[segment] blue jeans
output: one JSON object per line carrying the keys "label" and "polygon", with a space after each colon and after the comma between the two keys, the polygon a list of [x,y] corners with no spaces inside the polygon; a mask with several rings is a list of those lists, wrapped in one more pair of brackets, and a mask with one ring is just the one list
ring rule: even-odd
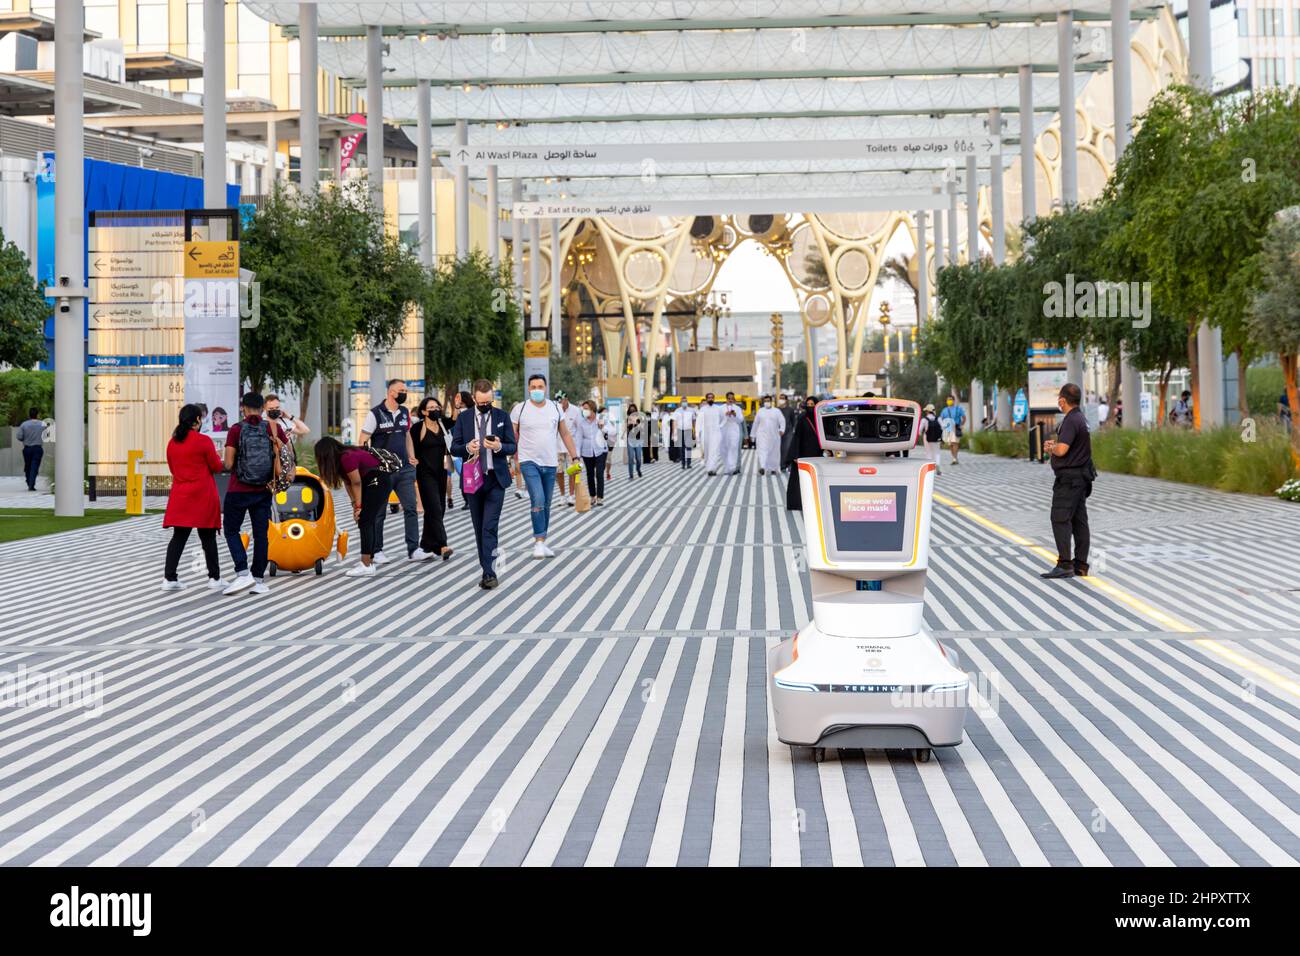
{"label": "blue jeans", "polygon": [[530,498],[532,527],[534,538],[546,538],[549,524],[550,508],[557,469],[555,466],[541,466],[531,461],[520,462],[520,470]]}
{"label": "blue jeans", "polygon": [[29,489],[34,490],[43,455],[43,446],[39,445],[23,446],[24,470],[25,479]]}
{"label": "blue jeans", "polygon": [[639,477],[641,474],[641,469],[643,461],[643,448],[639,445],[634,446],[630,444],[627,447],[627,464],[629,479],[633,477],[635,467],[635,474]]}
{"label": "blue jeans", "polygon": [[224,500],[222,522],[226,540],[237,574],[249,569],[247,553],[240,537],[240,531],[245,515],[249,516],[251,527],[250,538],[253,544],[252,577],[259,579],[263,578],[268,561],[268,523],[270,518],[272,497],[270,491],[246,492],[227,492]]}

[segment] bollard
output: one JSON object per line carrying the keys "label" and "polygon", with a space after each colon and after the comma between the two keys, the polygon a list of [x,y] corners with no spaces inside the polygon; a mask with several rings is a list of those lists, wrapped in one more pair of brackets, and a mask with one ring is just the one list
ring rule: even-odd
{"label": "bollard", "polygon": [[130,515],[144,515],[144,477],[137,469],[138,464],[143,457],[143,450],[129,450],[127,458],[126,493],[126,513]]}

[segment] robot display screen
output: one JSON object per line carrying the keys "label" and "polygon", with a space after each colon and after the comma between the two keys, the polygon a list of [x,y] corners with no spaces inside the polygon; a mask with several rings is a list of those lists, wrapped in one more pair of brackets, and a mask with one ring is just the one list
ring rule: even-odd
{"label": "robot display screen", "polygon": [[872,487],[831,485],[829,489],[834,527],[835,547],[840,551],[875,552],[900,552],[903,548],[903,539],[909,488],[905,485]]}

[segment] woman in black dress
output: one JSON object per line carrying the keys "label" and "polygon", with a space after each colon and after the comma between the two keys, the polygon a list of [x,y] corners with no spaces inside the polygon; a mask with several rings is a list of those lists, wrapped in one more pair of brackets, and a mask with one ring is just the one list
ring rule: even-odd
{"label": "woman in black dress", "polygon": [[417,460],[416,481],[424,512],[424,525],[420,547],[426,555],[439,554],[444,561],[451,557],[452,549],[448,547],[444,521],[445,504],[444,493],[448,485],[448,444],[441,404],[437,397],[427,396],[420,403],[418,420],[411,426],[411,438]]}
{"label": "woman in black dress", "polygon": [[789,476],[787,490],[787,510],[801,511],[801,493],[799,471],[796,463],[799,458],[822,457],[822,450],[817,433],[814,417],[814,410],[818,400],[810,395],[805,401],[803,409],[795,421],[793,437],[786,451],[782,465],[789,468]]}

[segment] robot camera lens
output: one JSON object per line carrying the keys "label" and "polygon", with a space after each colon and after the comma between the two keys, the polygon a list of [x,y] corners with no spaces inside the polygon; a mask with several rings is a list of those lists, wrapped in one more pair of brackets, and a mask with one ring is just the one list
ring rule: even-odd
{"label": "robot camera lens", "polygon": [[893,417],[883,417],[879,420],[878,427],[878,433],[879,437],[887,439],[897,438],[900,433],[900,424],[898,419]]}
{"label": "robot camera lens", "polygon": [[846,439],[855,439],[857,436],[857,424],[855,420],[851,418],[840,418],[835,421],[836,433],[836,437]]}

